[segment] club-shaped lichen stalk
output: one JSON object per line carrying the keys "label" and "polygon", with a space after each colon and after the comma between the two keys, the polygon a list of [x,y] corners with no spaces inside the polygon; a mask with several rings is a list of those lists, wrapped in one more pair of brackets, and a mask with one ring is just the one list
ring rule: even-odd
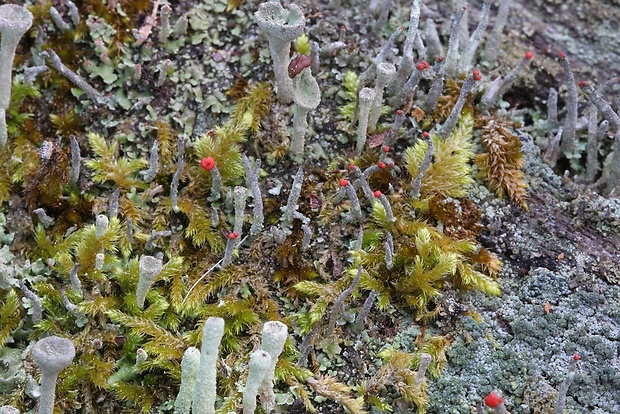
{"label": "club-shaped lichen stalk", "polygon": [[420,0],[414,0],[411,8],[409,25],[406,39],[403,48],[403,54],[394,84],[395,90],[400,90],[409,76],[413,68],[414,63],[413,58],[413,49],[416,36],[418,36],[418,28],[420,16]]}
{"label": "club-shaped lichen stalk", "polygon": [[287,68],[289,63],[290,47],[291,42],[301,35],[305,27],[305,18],[300,7],[291,4],[289,10],[284,9],[282,5],[276,1],[270,1],[260,4],[259,8],[255,15],[259,26],[267,35],[269,43],[270,51],[274,66],[274,72],[277,88],[277,97],[280,102],[285,103],[291,103],[293,100],[293,87],[291,78],[288,75]]}
{"label": "club-shaped lichen stalk", "polygon": [[155,279],[160,273],[163,267],[162,260],[156,257],[146,255],[140,256],[139,267],[139,281],[136,290],[136,297],[138,305],[141,309],[143,308],[145,299],[147,294]]}
{"label": "club-shaped lichen stalk", "polygon": [[288,329],[286,325],[278,321],[269,321],[264,324],[261,336],[261,350],[267,352],[271,357],[270,365],[265,374],[264,379],[259,389],[261,397],[261,405],[266,412],[271,412],[275,406],[275,394],[273,388],[274,376],[276,364],[280,355],[283,351],[284,345],[288,336]]}
{"label": "club-shaped lichen stalk", "polygon": [[41,370],[41,378],[39,408],[38,414],[53,414],[56,382],[59,372],[71,365],[75,355],[75,348],[71,340],[55,336],[51,336],[40,340],[35,344],[32,350],[32,357]]}
{"label": "club-shaped lichen stalk", "polygon": [[359,156],[363,152],[366,141],[371,105],[375,98],[375,91],[370,88],[363,88],[359,94],[359,122],[357,134],[356,155]]}
{"label": "club-shaped lichen stalk", "polygon": [[291,138],[291,154],[296,158],[302,155],[304,151],[305,138],[308,127],[307,118],[307,113],[319,106],[321,96],[319,86],[314,77],[312,76],[310,67],[305,67],[293,80],[293,91],[295,103],[293,121],[293,132]]}
{"label": "club-shaped lichen stalk", "polygon": [[216,389],[216,378],[217,370],[216,365],[219,347],[224,331],[224,319],[217,317],[209,317],[205,323],[203,328],[203,332],[199,370],[196,379],[192,407],[192,413],[211,414],[215,413]]}
{"label": "club-shaped lichen stalk", "polygon": [[375,130],[380,116],[383,103],[383,93],[386,86],[394,80],[396,73],[396,68],[394,64],[386,62],[384,62],[377,65],[377,78],[375,88],[375,97],[370,112],[368,126],[371,131]]}
{"label": "club-shaped lichen stalk", "polygon": [[181,379],[181,383],[177,397],[174,404],[174,414],[189,414],[191,410],[193,392],[200,362],[200,351],[194,347],[189,347],[184,353],[181,363],[181,370],[182,374]]}
{"label": "club-shaped lichen stalk", "polygon": [[6,122],[5,115],[10,103],[12,80],[12,68],[17,46],[21,38],[31,26],[33,21],[33,17],[32,13],[22,6],[11,4],[0,5],[0,110],[0,148],[6,146],[7,136]]}
{"label": "club-shaped lichen stalk", "polygon": [[254,414],[256,407],[256,398],[260,386],[264,380],[265,376],[270,368],[271,364],[271,358],[270,354],[262,350],[255,350],[250,356],[249,367],[249,371],[245,387],[243,393],[243,414]]}

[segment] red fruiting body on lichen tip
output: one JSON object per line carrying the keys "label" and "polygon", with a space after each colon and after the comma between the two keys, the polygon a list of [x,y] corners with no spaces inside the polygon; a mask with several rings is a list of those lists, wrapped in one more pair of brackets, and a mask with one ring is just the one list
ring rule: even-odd
{"label": "red fruiting body on lichen tip", "polygon": [[381,191],[377,190],[375,192],[374,190],[374,194],[373,192],[375,198],[379,198],[382,194]]}
{"label": "red fruiting body on lichen tip", "polygon": [[421,63],[417,65],[418,70],[422,71],[427,68],[425,66],[425,65]]}
{"label": "red fruiting body on lichen tip", "polygon": [[350,183],[345,179],[340,179],[339,182],[340,187],[344,187],[348,185]]}
{"label": "red fruiting body on lichen tip", "polygon": [[350,163],[349,166],[349,170],[352,171],[355,169],[355,165],[354,163]]}
{"label": "red fruiting body on lichen tip", "polygon": [[422,133],[423,138],[427,139],[429,136],[428,132],[425,131],[423,132]]}
{"label": "red fruiting body on lichen tip", "polygon": [[391,151],[390,150],[389,146],[383,146],[382,150],[387,153],[387,152]]}
{"label": "red fruiting body on lichen tip", "polygon": [[399,115],[401,115],[405,112],[404,111],[399,109],[400,110],[398,110],[395,112]]}
{"label": "red fruiting body on lichen tip", "polygon": [[474,71],[473,69],[473,74],[476,75],[480,75],[480,71],[476,69]]}
{"label": "red fruiting body on lichen tip", "polygon": [[200,166],[204,169],[208,171],[210,171],[214,168],[215,164],[215,162],[213,158],[211,157],[204,157],[200,162]]}
{"label": "red fruiting body on lichen tip", "polygon": [[531,60],[533,57],[533,53],[531,51],[527,51],[529,52],[526,52],[525,57],[526,59]]}
{"label": "red fruiting body on lichen tip", "polygon": [[438,63],[439,62],[443,62],[444,58],[445,57],[441,57],[441,56],[437,58]]}
{"label": "red fruiting body on lichen tip", "polygon": [[573,358],[575,361],[579,361],[581,358],[579,354],[577,353],[576,352],[573,356]]}
{"label": "red fruiting body on lichen tip", "polygon": [[236,232],[232,232],[228,234],[228,238],[232,240],[233,239],[237,238],[238,237],[238,233]]}
{"label": "red fruiting body on lichen tip", "polygon": [[377,163],[378,168],[383,169],[387,168],[386,167],[386,164],[380,161],[380,162]]}
{"label": "red fruiting body on lichen tip", "polygon": [[499,406],[503,401],[503,400],[497,393],[493,392],[491,392],[488,396],[484,398],[484,401],[487,406],[491,408],[495,408]]}
{"label": "red fruiting body on lichen tip", "polygon": [[561,59],[565,59],[566,57],[565,53],[564,52],[560,52],[559,54],[559,58]]}
{"label": "red fruiting body on lichen tip", "polygon": [[578,84],[579,87],[584,87],[586,84],[586,82],[582,80],[583,81],[579,81]]}

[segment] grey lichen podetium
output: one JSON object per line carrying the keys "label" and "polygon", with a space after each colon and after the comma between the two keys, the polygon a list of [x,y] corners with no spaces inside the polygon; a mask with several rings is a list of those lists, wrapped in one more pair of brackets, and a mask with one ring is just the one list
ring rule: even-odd
{"label": "grey lichen podetium", "polygon": [[444,81],[444,66],[442,62],[438,60],[434,66],[434,73],[435,73],[432,85],[428,93],[424,102],[421,106],[423,110],[427,113],[432,112],[437,106],[441,95],[443,91]]}
{"label": "grey lichen podetium", "polygon": [[264,380],[267,373],[271,365],[271,357],[268,352],[261,350],[255,350],[250,356],[248,377],[243,392],[243,414],[254,414],[256,407],[256,396],[257,398],[259,388]]}
{"label": "grey lichen podetium", "polygon": [[462,110],[465,104],[467,96],[474,86],[476,81],[480,79],[479,72],[475,70],[473,75],[466,79],[461,88],[459,97],[456,103],[446,121],[441,126],[437,128],[437,132],[440,137],[445,140],[450,136],[456,127]]}
{"label": "grey lichen podetium", "polygon": [[234,193],[234,219],[233,232],[240,234],[242,233],[242,230],[245,219],[245,210],[248,193],[248,189],[242,186],[235,186],[233,193]]}
{"label": "grey lichen podetium", "polygon": [[44,59],[49,59],[58,72],[83,91],[90,100],[96,105],[107,103],[112,107],[115,105],[115,101],[110,99],[105,99],[96,89],[91,86],[81,77],[76,73],[69,69],[61,60],[55,51],[51,49],[48,49],[40,53],[40,57]]}
{"label": "grey lichen podetium", "polygon": [[566,403],[566,398],[568,390],[574,378],[576,371],[576,367],[577,363],[580,359],[580,355],[576,353],[571,358],[569,364],[569,369],[567,375],[561,385],[559,390],[555,406],[554,414],[563,414]]}
{"label": "grey lichen podetium", "polygon": [[558,119],[558,106],[557,108],[558,100],[558,93],[554,88],[550,88],[548,97],[547,102],[547,119],[546,123],[547,133],[553,132],[559,126]]}
{"label": "grey lichen podetium", "polygon": [[500,1],[498,12],[493,28],[486,40],[485,47],[482,53],[482,63],[487,67],[491,68],[495,66],[498,54],[498,47],[502,33],[507,23],[512,1]]}
{"label": "grey lichen podetium", "polygon": [[70,365],[75,357],[75,348],[71,340],[55,336],[50,336],[36,342],[32,350],[32,357],[34,361],[39,367],[41,371],[41,380],[39,405],[38,414],[53,414],[55,395],[55,390],[58,374]]}
{"label": "grey lichen podetium", "polygon": [[575,150],[576,133],[576,129],[578,114],[578,95],[574,77],[570,64],[565,54],[562,51],[559,55],[560,63],[566,72],[567,80],[567,110],[563,129],[561,147],[565,154],[571,153]]}
{"label": "grey lichen podetium", "polygon": [[461,74],[468,73],[471,69],[475,54],[479,44],[486,30],[488,22],[490,9],[490,0],[485,0],[483,4],[479,22],[474,32],[468,41],[460,56],[458,64],[458,68]]}
{"label": "grey lichen podetium", "polygon": [[109,228],[109,221],[108,217],[102,214],[98,214],[96,218],[96,238],[99,239],[103,237],[105,235]]}
{"label": "grey lichen podetium", "polygon": [[78,184],[79,179],[80,175],[81,163],[81,157],[79,144],[75,136],[71,135],[70,137],[71,159],[71,163],[69,179],[72,184]]}
{"label": "grey lichen podetium", "polygon": [[413,68],[414,63],[413,58],[413,48],[415,43],[415,39],[418,35],[420,14],[420,0],[413,0],[412,7],[411,6],[409,26],[406,39],[403,48],[403,54],[394,84],[394,90],[400,90],[409,76]]}
{"label": "grey lichen podetium", "polygon": [[327,330],[325,334],[325,338],[329,338],[335,330],[336,324],[341,314],[342,309],[344,309],[344,304],[347,299],[354,291],[358,284],[363,271],[362,265],[360,264],[357,269],[357,272],[349,287],[340,294],[335,301],[331,309],[329,321]]}
{"label": "grey lichen podetium", "polygon": [[384,261],[387,269],[390,270],[393,268],[393,261],[394,245],[392,233],[388,231],[386,234],[384,244],[385,250]]}
{"label": "grey lichen podetium", "polygon": [[5,147],[8,137],[6,121],[5,115],[10,103],[12,82],[12,68],[17,46],[21,38],[32,25],[33,19],[32,13],[22,6],[10,4],[0,5],[0,148]]}
{"label": "grey lichen podetium", "polygon": [[198,372],[200,361],[200,351],[194,347],[189,347],[184,353],[181,363],[181,383],[177,397],[174,404],[174,414],[190,414],[191,407],[196,379]]}
{"label": "grey lichen podetium", "polygon": [[177,169],[174,174],[171,182],[170,187],[171,206],[173,211],[177,212],[179,211],[178,202],[178,187],[182,173],[183,173],[185,163],[184,159],[185,145],[185,139],[183,136],[179,136],[177,143]]}
{"label": "grey lichen podetium", "polygon": [[275,370],[278,359],[284,348],[285,343],[288,336],[288,328],[284,323],[277,321],[269,321],[264,324],[261,335],[261,350],[269,354],[271,358],[270,363],[263,380],[258,390],[261,400],[261,405],[265,412],[271,412],[275,407],[276,399],[273,387]]}
{"label": "grey lichen podetium", "polygon": [[614,132],[614,142],[612,146],[612,151],[610,167],[607,172],[606,185],[606,192],[611,193],[617,190],[620,185],[620,115],[614,111],[612,107],[600,95],[588,82],[580,82],[579,85],[593,105],[595,105]]}
{"label": "grey lichen podetium", "polygon": [[359,106],[359,123],[357,133],[356,155],[359,156],[363,152],[366,141],[368,128],[369,118],[372,103],[374,100],[376,95],[374,90],[370,88],[364,88],[360,91],[358,100]]}
{"label": "grey lichen podetium", "polygon": [[256,159],[253,166],[247,156],[243,153],[243,163],[246,175],[246,186],[251,189],[254,204],[253,211],[253,221],[250,230],[250,235],[255,236],[262,232],[264,219],[262,195],[258,180],[260,172],[261,162],[260,158]]}
{"label": "grey lichen podetium", "polygon": [[285,207],[283,207],[283,214],[281,218],[281,223],[282,227],[289,229],[292,225],[294,218],[296,212],[298,207],[298,200],[301,194],[302,187],[304,176],[303,168],[299,168],[294,178],[289,195],[287,203]]}
{"label": "grey lichen podetium", "polygon": [[291,138],[291,153],[296,161],[301,161],[300,159],[304,152],[305,138],[308,127],[307,116],[308,112],[317,108],[321,99],[321,94],[319,86],[316,80],[312,75],[310,67],[305,67],[298,75],[293,78],[293,95],[295,103],[293,121],[293,132]]}
{"label": "grey lichen podetium", "polygon": [[410,197],[415,199],[419,197],[423,178],[430,166],[435,149],[434,144],[431,138],[425,135],[426,141],[428,146],[426,151],[417,176],[413,181],[411,190],[409,194]]}
{"label": "grey lichen podetium", "polygon": [[444,70],[447,76],[454,77],[457,75],[457,66],[460,54],[459,53],[459,33],[461,20],[467,8],[463,7],[456,12],[453,22],[449,39],[449,44],[444,63]]}
{"label": "grey lichen podetium", "polygon": [[[375,58],[371,60],[371,64],[366,69],[366,70],[359,75],[359,85],[356,93],[356,97],[359,98],[359,95],[362,88],[366,87],[369,81],[376,76],[376,69],[377,65],[385,60],[387,55],[390,53],[398,36],[399,36],[405,28],[401,26],[395,30],[382,47],[380,51]],[[357,99],[353,117],[351,123],[351,128],[357,123],[359,114],[361,110],[359,99]]]}
{"label": "grey lichen podetium", "polygon": [[377,78],[374,91],[375,93],[375,97],[373,101],[369,116],[368,126],[371,131],[375,130],[380,116],[383,103],[383,93],[386,86],[392,82],[396,75],[396,68],[394,64],[386,62],[383,62],[377,65]]}
{"label": "grey lichen podetium", "polygon": [[365,300],[361,310],[359,312],[355,320],[355,326],[357,331],[361,331],[363,327],[365,321],[373,305],[375,300],[378,293],[376,290],[372,290],[369,295],[367,299]]}
{"label": "grey lichen podetium", "polygon": [[139,281],[136,290],[136,297],[138,305],[141,309],[143,308],[145,299],[148,292],[155,279],[160,273],[163,267],[162,260],[156,257],[145,255],[140,257],[139,266]]}
{"label": "grey lichen podetium", "polygon": [[209,317],[204,324],[200,357],[200,363],[195,383],[192,405],[192,412],[203,414],[214,414],[215,412],[217,367],[216,366],[219,350],[220,343],[224,333],[224,319],[217,317]]}
{"label": "grey lichen podetium", "polygon": [[400,88],[390,102],[393,107],[402,107],[411,96],[414,92],[418,85],[421,79],[423,71],[427,68],[427,62],[422,62],[416,65],[410,76],[402,88]]}
{"label": "grey lichen podetium", "polygon": [[40,322],[42,318],[42,314],[43,310],[41,299],[24,284],[26,283],[22,280],[19,280],[19,286],[24,294],[24,296],[32,302],[32,321],[36,324]]}
{"label": "grey lichen podetium", "polygon": [[275,78],[277,87],[277,97],[280,102],[287,104],[293,102],[293,86],[291,78],[288,75],[287,67],[289,62],[291,42],[303,33],[305,26],[305,18],[302,11],[299,6],[291,4],[288,11],[278,1],[268,1],[260,4],[258,11],[254,13],[258,24],[262,31],[266,33],[268,38],[271,56],[273,61]]}
{"label": "grey lichen podetium", "polygon": [[444,50],[441,42],[439,36],[435,22],[431,17],[426,20],[425,33],[425,37],[427,52],[427,58],[429,61],[437,59],[444,56]]}

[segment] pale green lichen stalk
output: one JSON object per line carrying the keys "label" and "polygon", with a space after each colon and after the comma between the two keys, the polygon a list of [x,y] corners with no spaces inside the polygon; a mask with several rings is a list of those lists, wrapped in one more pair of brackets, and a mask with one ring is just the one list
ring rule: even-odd
{"label": "pale green lichen stalk", "polygon": [[277,96],[279,101],[283,103],[289,103],[293,101],[293,87],[292,82],[288,75],[287,67],[289,62],[291,42],[301,35],[305,27],[305,18],[301,9],[294,4],[289,6],[289,10],[284,9],[280,3],[275,1],[260,3],[259,9],[255,14],[258,25],[262,31],[266,33],[269,41],[269,46],[273,62],[274,74],[277,87]]}
{"label": "pale green lichen stalk", "polygon": [[31,26],[33,21],[33,17],[32,13],[22,6],[10,4],[0,5],[0,149],[6,145],[8,135],[5,115],[11,101],[12,73],[12,68],[17,46],[21,38]]}
{"label": "pale green lichen stalk", "polygon": [[144,255],[140,257],[139,266],[139,281],[136,290],[136,297],[137,303],[140,308],[143,308],[147,293],[155,279],[160,273],[163,267],[162,259],[152,256]]}
{"label": "pale green lichen stalk", "polygon": [[52,414],[54,410],[55,391],[57,378],[59,373],[71,364],[75,356],[75,348],[71,340],[55,336],[51,336],[40,340],[35,344],[32,350],[32,358],[39,367],[41,371],[41,380],[39,405],[38,414]]}
{"label": "pale green lichen stalk", "polygon": [[271,356],[268,352],[261,350],[255,350],[250,356],[249,367],[249,371],[245,387],[243,393],[243,414],[254,414],[256,407],[256,396],[257,398],[259,388],[264,380],[267,373],[270,369],[272,364]]}
{"label": "pale green lichen stalk", "polygon": [[204,323],[199,370],[196,378],[192,408],[192,413],[209,414],[215,414],[216,386],[216,374],[217,376],[216,364],[218,356],[218,349],[224,333],[224,319],[216,317],[211,317]]}
{"label": "pale green lichen stalk", "polygon": [[308,128],[307,113],[319,106],[321,95],[318,83],[312,75],[310,66],[301,71],[293,80],[293,93],[295,105],[294,109],[293,126],[293,130],[291,138],[291,153],[297,158],[304,153],[305,138]]}
{"label": "pale green lichen stalk", "polygon": [[272,321],[264,323],[261,339],[261,349],[271,355],[270,364],[264,376],[264,378],[259,388],[259,392],[261,397],[261,405],[266,412],[271,412],[275,406],[275,394],[273,388],[275,369],[278,359],[283,350],[288,334],[288,327],[281,322],[277,321]]}
{"label": "pale green lichen stalk", "polygon": [[193,394],[200,363],[200,351],[194,347],[190,347],[185,352],[181,364],[181,371],[182,373],[180,389],[174,404],[174,414],[190,414],[190,410],[192,405]]}

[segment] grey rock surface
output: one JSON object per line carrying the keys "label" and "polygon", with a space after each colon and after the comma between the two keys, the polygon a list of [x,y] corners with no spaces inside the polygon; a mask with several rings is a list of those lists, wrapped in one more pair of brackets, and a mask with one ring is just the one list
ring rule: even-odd
{"label": "grey rock surface", "polygon": [[480,314],[480,324],[468,316],[461,320],[455,341],[448,352],[448,364],[438,381],[430,387],[431,413],[468,413],[478,400],[497,388],[505,398],[508,410],[513,413],[552,413],[557,391],[567,372],[569,360],[575,352],[581,356],[576,377],[568,392],[567,409],[569,413],[620,413],[620,289],[618,285],[619,233],[619,204],[617,199],[607,200],[573,183],[565,183],[540,161],[539,152],[529,136],[521,134],[531,197],[530,212],[523,212],[496,199],[480,187],[473,190],[492,229],[485,239],[500,256],[504,265],[500,278],[503,293],[501,297],[493,298],[475,293],[467,294],[471,307]]}

